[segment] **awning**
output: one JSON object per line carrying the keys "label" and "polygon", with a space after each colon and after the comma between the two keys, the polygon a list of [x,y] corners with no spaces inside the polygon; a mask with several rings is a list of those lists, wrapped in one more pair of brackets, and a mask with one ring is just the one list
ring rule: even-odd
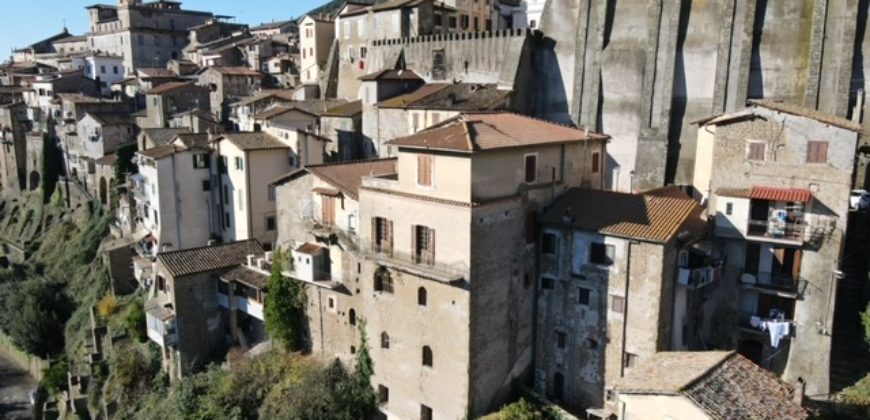
{"label": "awning", "polygon": [[750,194],[750,198],[754,199],[774,201],[795,202],[808,203],[812,198],[812,193],[810,190],[802,189],[785,189],[765,187],[753,187]]}
{"label": "awning", "polygon": [[332,196],[339,196],[340,192],[336,190],[332,189],[324,188],[314,188],[312,191],[315,193],[323,195]]}

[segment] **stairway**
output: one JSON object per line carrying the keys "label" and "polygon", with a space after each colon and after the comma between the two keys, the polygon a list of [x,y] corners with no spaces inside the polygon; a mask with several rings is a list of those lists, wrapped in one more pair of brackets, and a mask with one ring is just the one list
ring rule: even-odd
{"label": "stairway", "polygon": [[870,370],[870,350],[864,338],[864,330],[859,314],[868,306],[864,288],[870,267],[868,263],[870,247],[870,213],[854,213],[849,214],[849,221],[842,269],[846,276],[838,282],[834,320],[830,372],[830,392],[834,394],[851,385],[865,376]]}

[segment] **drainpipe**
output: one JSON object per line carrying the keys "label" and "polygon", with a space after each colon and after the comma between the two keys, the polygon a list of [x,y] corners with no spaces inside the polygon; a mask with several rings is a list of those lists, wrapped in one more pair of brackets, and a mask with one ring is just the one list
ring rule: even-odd
{"label": "drainpipe", "polygon": [[625,371],[625,364],[627,340],[627,331],[629,311],[629,297],[631,274],[632,245],[637,245],[640,243],[633,241],[629,241],[626,248],[627,249],[626,264],[626,279],[624,293],[623,318],[621,347],[620,364],[620,378],[624,377]]}
{"label": "drainpipe", "polygon": [[251,153],[247,151],[244,153],[245,161],[244,165],[246,181],[245,190],[246,197],[244,198],[246,202],[247,206],[246,210],[248,215],[247,219],[248,219],[248,239],[253,239],[253,221],[251,203],[251,199],[252,194],[251,189],[251,166],[250,168],[251,161],[250,157]]}

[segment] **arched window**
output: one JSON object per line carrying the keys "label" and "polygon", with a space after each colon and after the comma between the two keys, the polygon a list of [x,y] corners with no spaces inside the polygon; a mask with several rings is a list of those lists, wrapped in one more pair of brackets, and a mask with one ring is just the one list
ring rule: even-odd
{"label": "arched window", "polygon": [[422,362],[423,366],[432,367],[433,365],[433,354],[431,348],[428,346],[424,346],[422,350]]}
{"label": "arched window", "polygon": [[393,281],[391,277],[390,273],[385,267],[381,266],[376,269],[374,275],[374,290],[380,292],[389,293],[393,293]]}
{"label": "arched window", "polygon": [[350,309],[348,314],[349,322],[350,325],[356,325],[356,314],[354,309]]}
{"label": "arched window", "polygon": [[381,337],[381,348],[384,349],[389,349],[390,343],[390,339],[389,335],[385,332],[382,332]]}
{"label": "arched window", "polygon": [[420,287],[418,290],[418,305],[421,306],[427,306],[427,291],[424,287]]}

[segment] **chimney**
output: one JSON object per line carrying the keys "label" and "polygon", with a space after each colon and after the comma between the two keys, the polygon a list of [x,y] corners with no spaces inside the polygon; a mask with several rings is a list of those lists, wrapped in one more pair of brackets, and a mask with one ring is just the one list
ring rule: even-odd
{"label": "chimney", "polygon": [[273,262],[273,252],[271,251],[269,251],[265,253],[265,258],[266,262],[271,263]]}
{"label": "chimney", "polygon": [[254,267],[255,260],[256,256],[252,254],[247,256],[247,265],[250,267]]}
{"label": "chimney", "polygon": [[266,262],[264,258],[258,258],[256,261],[256,267],[260,270],[261,270],[265,271],[266,267]]}

